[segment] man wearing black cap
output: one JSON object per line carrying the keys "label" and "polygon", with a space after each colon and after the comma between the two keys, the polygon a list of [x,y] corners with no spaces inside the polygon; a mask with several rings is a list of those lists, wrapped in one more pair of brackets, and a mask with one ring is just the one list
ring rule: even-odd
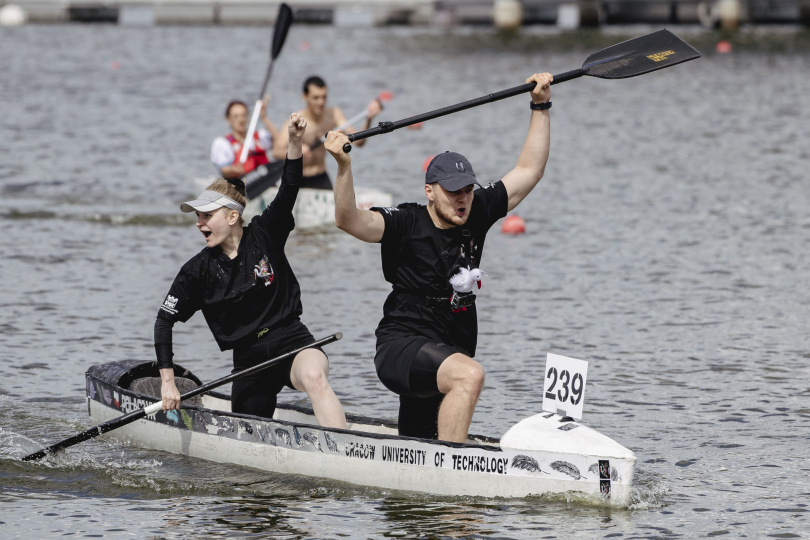
{"label": "man wearing black cap", "polygon": [[476,404],[484,383],[484,369],[474,358],[477,341],[477,318],[472,287],[481,278],[478,269],[486,234],[491,226],[519,204],[542,178],[549,153],[550,130],[549,107],[551,74],[535,74],[525,82],[537,82],[531,93],[529,130],[516,166],[499,181],[481,189],[470,162],[459,153],[447,152],[437,155],[427,167],[425,186],[428,205],[408,203],[392,208],[358,209],[355,202],[350,156],[342,151],[349,138],[338,132],[330,132],[325,146],[339,164],[334,193],[337,226],[360,240],[380,243],[384,278],[394,286],[383,307],[384,315],[377,328],[376,370],[383,384],[400,396],[399,431],[401,435],[465,442]]}

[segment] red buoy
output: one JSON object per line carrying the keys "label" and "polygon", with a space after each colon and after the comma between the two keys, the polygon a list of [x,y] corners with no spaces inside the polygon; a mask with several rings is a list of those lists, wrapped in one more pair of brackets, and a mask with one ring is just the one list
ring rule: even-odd
{"label": "red buoy", "polygon": [[432,160],[435,156],[428,156],[424,161],[422,165],[422,171],[425,172],[426,172],[429,165]]}
{"label": "red buoy", "polygon": [[723,40],[716,43],[716,52],[722,54],[731,53],[733,49],[732,45],[729,41]]}
{"label": "red buoy", "polygon": [[523,219],[516,215],[510,215],[505,218],[502,224],[501,231],[504,234],[521,234],[525,233],[525,223]]}

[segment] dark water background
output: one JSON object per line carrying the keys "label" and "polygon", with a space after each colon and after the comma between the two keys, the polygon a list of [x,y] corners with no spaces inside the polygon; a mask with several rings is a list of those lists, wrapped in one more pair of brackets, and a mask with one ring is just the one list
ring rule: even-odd
{"label": "dark water background", "polygon": [[[634,450],[639,460],[633,505],[624,509],[598,508],[565,497],[506,500],[428,497],[285,477],[123,446],[114,440],[92,440],[44,462],[22,463],[21,456],[87,428],[83,373],[92,364],[123,358],[153,359],[152,324],[176,270],[203,245],[190,217],[177,212],[178,203],[196,194],[193,178],[214,173],[207,160],[212,137],[226,132],[223,105],[235,96],[252,103],[261,84],[271,32],[264,28],[146,28],[65,25],[0,28],[0,231],[0,538],[74,537],[471,538],[662,537],[806,537],[809,533],[810,338],[808,334],[810,241],[810,52],[788,46],[714,54],[712,36],[673,29],[703,45],[704,59],[633,79],[609,82],[588,77],[553,87],[552,154],[543,182],[516,211],[526,221],[527,233],[513,238],[493,228],[481,266],[488,274],[479,298],[481,333],[478,358],[487,369],[487,382],[471,431],[499,437],[515,422],[540,410],[543,365],[548,351],[589,361],[584,422]],[[299,84],[314,72],[329,82],[330,102],[352,116],[383,89],[395,95],[379,119],[394,120],[520,84],[533,72],[574,70],[594,50],[654,28],[628,27],[607,35],[534,36],[506,43],[486,30],[362,29],[294,26],[271,80],[271,117],[279,122],[300,105]],[[304,291],[305,321],[318,338],[342,330],[345,339],[329,347],[332,384],[349,412],[394,418],[398,404],[373,372],[374,331],[388,287],[381,276],[378,249],[337,232],[293,237],[287,249]],[[353,154],[356,183],[393,192],[395,201],[422,200],[422,162],[439,151],[453,149],[469,156],[480,178],[494,181],[513,166],[528,123],[528,98],[517,97],[372,139]],[[175,329],[176,359],[206,381],[221,377],[231,368],[199,316]]]}

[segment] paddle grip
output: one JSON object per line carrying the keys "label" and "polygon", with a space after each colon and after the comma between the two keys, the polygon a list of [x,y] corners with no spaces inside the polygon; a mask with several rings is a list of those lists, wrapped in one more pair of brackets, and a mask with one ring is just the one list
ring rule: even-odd
{"label": "paddle grip", "polygon": [[144,408],[144,412],[145,416],[149,416],[154,414],[162,410],[162,402],[156,402],[151,405]]}

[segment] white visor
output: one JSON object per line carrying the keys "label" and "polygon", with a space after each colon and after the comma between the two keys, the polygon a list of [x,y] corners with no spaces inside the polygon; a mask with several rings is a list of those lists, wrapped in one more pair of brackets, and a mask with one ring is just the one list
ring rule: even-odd
{"label": "white visor", "polygon": [[182,203],[180,206],[181,211],[188,213],[196,211],[201,212],[210,212],[222,207],[226,207],[235,210],[242,216],[244,207],[232,199],[220,193],[214,191],[206,190],[201,193],[198,199]]}

